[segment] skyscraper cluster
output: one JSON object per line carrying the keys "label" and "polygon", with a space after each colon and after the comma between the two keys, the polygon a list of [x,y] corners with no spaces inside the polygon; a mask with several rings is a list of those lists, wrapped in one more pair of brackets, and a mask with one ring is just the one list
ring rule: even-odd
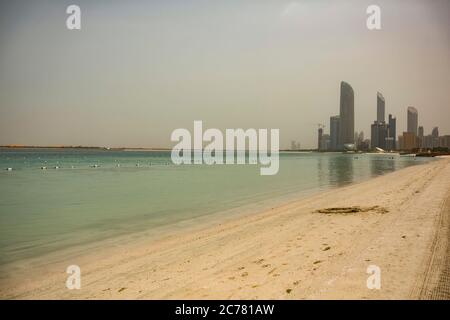
{"label": "skyscraper cluster", "polygon": [[320,124],[318,131],[318,151],[332,151],[381,149],[389,151],[396,150],[431,149],[441,147],[450,148],[450,135],[443,136],[439,136],[439,132],[438,127],[433,128],[431,134],[425,136],[423,126],[418,126],[418,110],[411,106],[407,108],[407,131],[397,138],[396,129],[397,131],[396,118],[390,113],[387,122],[385,117],[386,111],[386,101],[382,93],[377,92],[376,115],[376,119],[371,126],[371,140],[364,140],[364,132],[354,132],[354,92],[352,86],[346,82],[341,81],[340,86],[340,114],[330,117],[330,134],[325,134],[323,130],[324,125]]}
{"label": "skyscraper cluster", "polygon": [[437,148],[450,148],[450,135],[440,136],[438,127],[434,127],[431,132],[432,133],[424,136],[424,131],[425,131],[423,126],[418,126],[418,112],[416,108],[412,107],[407,107],[407,131],[402,133],[404,134],[398,137],[402,142],[399,148],[402,150],[411,150],[415,149],[430,150]]}
{"label": "skyscraper cluster", "polygon": [[346,82],[342,81],[340,85],[340,114],[335,116],[330,117],[330,130],[328,148],[327,150],[334,151],[349,149],[355,149],[354,126],[354,92],[352,87]]}
{"label": "skyscraper cluster", "polygon": [[385,99],[381,93],[377,91],[377,118],[371,126],[371,149],[380,148],[384,150],[396,150],[396,118],[389,114],[388,124],[385,120]]}

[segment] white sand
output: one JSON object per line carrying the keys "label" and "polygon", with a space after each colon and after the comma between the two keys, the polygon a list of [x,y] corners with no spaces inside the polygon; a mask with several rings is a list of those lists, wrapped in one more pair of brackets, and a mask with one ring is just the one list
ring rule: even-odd
{"label": "white sand", "polygon": [[[435,287],[444,263],[434,257],[448,255],[446,235],[442,233],[442,224],[449,215],[449,207],[443,205],[450,194],[450,159],[446,158],[421,165],[414,166],[361,183],[329,191],[267,211],[190,232],[179,232],[160,239],[90,252],[71,260],[65,259],[43,267],[38,266],[26,273],[30,265],[2,282],[0,292],[1,298],[38,299],[189,299],[302,299],[307,298],[330,299],[404,299],[425,297]],[[332,214],[316,213],[317,208],[359,206],[367,207],[376,205],[388,209],[387,214],[376,210],[346,214]],[[65,286],[66,277],[65,268],[70,264],[78,264],[82,271],[81,290],[68,290]],[[368,290],[366,283],[369,274],[365,272],[370,264],[381,268],[381,290]]]}

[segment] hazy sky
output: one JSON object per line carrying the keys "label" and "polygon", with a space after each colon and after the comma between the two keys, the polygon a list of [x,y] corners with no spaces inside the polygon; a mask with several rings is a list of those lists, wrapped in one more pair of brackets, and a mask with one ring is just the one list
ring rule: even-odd
{"label": "hazy sky", "polygon": [[[450,0],[372,0],[224,1],[143,1],[19,0],[0,3],[0,144],[73,145],[171,147],[170,134],[176,128],[192,128],[194,120],[203,120],[205,128],[279,128],[281,147],[290,147],[290,140],[298,140],[304,148],[317,146],[317,123],[326,123],[325,133],[329,131],[329,117],[339,113],[339,89],[341,79],[351,84],[355,92],[355,130],[364,130],[366,137],[370,137],[370,125],[376,118],[376,93],[382,92],[386,100],[386,116],[391,113],[397,116],[397,134],[406,129],[406,108],[414,105],[419,111],[419,125],[424,125],[426,134],[430,133],[433,126],[439,126],[440,134],[450,134]],[[71,4],[80,5],[82,13],[82,30],[66,29],[66,7]],[[366,7],[374,3],[381,7],[381,31],[369,31],[366,27]]]}

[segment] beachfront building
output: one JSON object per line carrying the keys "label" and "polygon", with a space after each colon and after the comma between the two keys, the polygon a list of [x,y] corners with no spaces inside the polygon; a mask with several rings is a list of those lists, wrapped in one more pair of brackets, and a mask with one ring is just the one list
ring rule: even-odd
{"label": "beachfront building", "polygon": [[340,87],[340,114],[339,135],[338,148],[343,149],[344,145],[349,144],[354,144],[354,92],[351,86],[347,82],[342,81]]}
{"label": "beachfront building", "polygon": [[409,151],[416,148],[417,146],[417,135],[412,132],[403,132],[403,150],[407,150]]}
{"label": "beachfront building", "polygon": [[374,122],[371,126],[371,145],[372,149],[379,148],[383,149],[387,149],[386,146],[386,139],[388,136],[388,128],[385,122],[374,121]]}
{"label": "beachfront building", "polygon": [[318,151],[323,151],[322,142],[323,133],[323,129],[324,128],[320,127],[318,129]]}
{"label": "beachfront building", "polygon": [[416,108],[412,107],[408,107],[407,110],[407,132],[413,133],[416,137],[418,133],[418,112]]}
{"label": "beachfront building", "polygon": [[329,150],[334,151],[338,150],[339,142],[338,144],[339,138],[339,131],[340,119],[339,115],[334,116],[330,117],[330,145]]}
{"label": "beachfront building", "polygon": [[323,134],[321,140],[321,151],[329,151],[330,145],[330,135],[328,134]]}
{"label": "beachfront building", "polygon": [[385,138],[385,150],[386,150],[390,151],[395,150],[394,142],[394,138],[389,136]]}

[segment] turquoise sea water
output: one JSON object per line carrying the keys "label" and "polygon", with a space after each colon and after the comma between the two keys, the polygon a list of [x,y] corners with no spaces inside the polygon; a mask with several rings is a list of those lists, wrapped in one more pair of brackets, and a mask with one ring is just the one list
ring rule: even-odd
{"label": "turquoise sea water", "polygon": [[[260,176],[259,165],[172,165],[169,151],[124,151],[61,149],[0,149],[0,256],[0,265],[99,240],[192,220],[197,217],[219,214],[227,214],[230,210],[247,206],[262,207],[278,203],[317,191],[364,180],[369,178],[428,160],[394,156],[361,154],[303,153],[280,153],[280,170],[276,176]],[[12,171],[3,170],[12,167]],[[41,170],[42,165],[48,170]]]}

